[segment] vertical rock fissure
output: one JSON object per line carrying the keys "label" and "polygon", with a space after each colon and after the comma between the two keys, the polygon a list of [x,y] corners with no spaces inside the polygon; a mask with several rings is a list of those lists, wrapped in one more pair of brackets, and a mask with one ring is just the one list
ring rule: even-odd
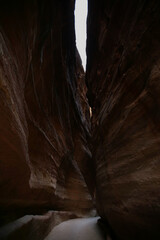
{"label": "vertical rock fissure", "polygon": [[82,63],[85,72],[86,68],[86,39],[87,35],[86,28],[87,23],[88,5],[88,1],[86,0],[76,0],[75,5],[75,27],[76,41],[76,45],[79,53],[81,57]]}
{"label": "vertical rock fissure", "polygon": [[[78,52],[80,56],[82,67],[83,65],[84,73],[84,78],[86,77],[86,73],[87,57],[86,49],[87,39],[87,27],[88,9],[88,0],[76,0],[75,3],[75,29],[76,45]],[[89,106],[89,111],[90,119],[92,116],[92,108],[93,107]]]}

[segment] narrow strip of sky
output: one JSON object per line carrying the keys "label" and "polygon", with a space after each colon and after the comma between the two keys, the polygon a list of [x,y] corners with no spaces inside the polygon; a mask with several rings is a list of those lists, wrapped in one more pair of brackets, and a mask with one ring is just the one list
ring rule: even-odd
{"label": "narrow strip of sky", "polygon": [[82,60],[82,64],[84,68],[85,71],[86,67],[86,34],[86,27],[87,13],[88,9],[87,0],[76,0],[75,11],[75,22],[76,40],[76,44],[80,55]]}

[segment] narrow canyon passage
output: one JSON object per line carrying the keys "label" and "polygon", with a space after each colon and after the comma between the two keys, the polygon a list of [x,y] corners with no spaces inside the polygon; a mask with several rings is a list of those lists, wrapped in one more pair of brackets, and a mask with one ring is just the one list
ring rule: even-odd
{"label": "narrow canyon passage", "polygon": [[[159,65],[160,47],[160,1],[137,0],[133,1],[121,0],[88,0],[87,37],[87,63],[83,62],[77,49],[78,42],[75,35],[74,0],[23,0],[0,0],[0,184],[1,188],[0,201],[0,239],[44,240],[57,239],[84,239],[141,240],[160,239],[159,225],[160,221],[160,163],[159,158],[160,154],[159,145],[160,133],[159,129],[160,115],[160,69]],[[97,215],[100,220],[97,224]]]}

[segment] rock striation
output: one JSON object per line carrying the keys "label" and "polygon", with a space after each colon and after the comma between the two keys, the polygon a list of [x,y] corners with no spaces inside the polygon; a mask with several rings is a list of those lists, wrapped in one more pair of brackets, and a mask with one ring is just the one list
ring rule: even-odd
{"label": "rock striation", "polygon": [[98,211],[103,220],[107,222],[111,227],[118,239],[126,240],[143,239],[160,239],[159,225],[160,221],[160,163],[159,159],[160,155],[159,145],[160,133],[159,129],[160,115],[160,32],[160,3],[158,0],[152,1],[121,1],[89,0],[88,27],[87,53],[88,57],[86,81],[87,81],[89,102],[92,108],[92,127],[93,155],[96,174],[96,203]]}
{"label": "rock striation", "polygon": [[[86,77],[82,67],[81,60],[75,45],[74,18],[74,0],[28,0],[20,1],[0,0],[0,184],[1,188],[0,201],[0,224],[4,226],[0,230],[0,238],[7,239],[44,239],[49,233],[53,236],[52,228],[61,222],[65,220],[92,214],[93,204],[92,198],[96,195],[96,207],[101,218],[98,224],[106,233],[105,237],[109,239],[108,232],[112,239],[127,240],[160,239],[159,225],[160,221],[160,152],[159,148],[160,132],[160,43],[160,0],[136,0],[132,1],[122,0],[88,0],[88,15],[87,64]],[[81,238],[86,234],[85,220],[77,220],[74,226],[78,227]],[[73,231],[76,237],[77,233],[71,223],[69,236]],[[84,231],[81,235],[81,225],[76,223],[83,222]],[[95,229],[91,223],[91,233]],[[62,226],[66,228],[65,222]]]}
{"label": "rock striation", "polygon": [[26,214],[33,214],[42,213],[49,209],[58,210],[73,211],[81,213],[85,213],[93,208],[91,196],[93,189],[92,183],[88,191],[86,183],[91,183],[91,163],[91,154],[88,142],[90,135],[90,129],[89,108],[86,96],[86,87],[84,79],[84,72],[75,45],[74,20],[74,1],[56,0],[42,1],[32,0],[21,1],[17,0],[13,1],[5,0],[7,1],[0,1],[0,163],[0,181],[1,189],[0,200],[1,224]]}

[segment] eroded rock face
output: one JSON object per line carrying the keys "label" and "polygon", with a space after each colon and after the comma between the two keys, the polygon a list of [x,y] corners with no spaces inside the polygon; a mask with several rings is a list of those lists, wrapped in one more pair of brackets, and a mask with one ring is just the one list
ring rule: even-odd
{"label": "eroded rock face", "polygon": [[91,186],[89,191],[85,184],[91,182],[89,173],[85,166],[90,166],[91,162],[91,155],[87,141],[90,135],[90,129],[88,105],[86,98],[86,87],[84,81],[84,72],[80,65],[80,61],[75,49],[74,20],[74,1],[71,0],[67,1],[60,0],[48,1],[8,1],[0,1],[0,156],[0,180],[1,190],[0,199],[1,217],[6,215],[6,211],[13,213],[13,218],[16,211],[20,215],[24,215],[24,209],[31,214],[38,209],[46,209],[77,210],[81,212],[85,212],[92,208],[92,204],[90,193],[94,191]]}
{"label": "eroded rock face", "polygon": [[88,55],[87,74],[88,93],[89,99],[93,112],[92,122],[93,130],[93,151],[96,173],[96,198],[98,210],[103,219],[108,221],[117,236],[118,239],[160,239],[159,225],[160,221],[160,193],[159,189],[160,183],[160,163],[159,158],[160,154],[159,145],[160,133],[159,129],[160,115],[160,33],[160,1],[102,1],[89,0],[88,35],[88,44],[87,51]]}

